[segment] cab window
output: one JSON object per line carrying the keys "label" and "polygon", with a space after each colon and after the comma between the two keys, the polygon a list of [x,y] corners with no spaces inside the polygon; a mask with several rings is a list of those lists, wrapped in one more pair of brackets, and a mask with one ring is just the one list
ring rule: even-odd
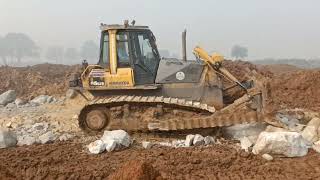
{"label": "cab window", "polygon": [[117,41],[117,48],[118,66],[121,67],[126,67],[130,66],[129,52],[128,43],[128,38],[126,33],[124,32],[118,32],[117,37],[116,35]]}
{"label": "cab window", "polygon": [[105,67],[109,67],[109,35],[107,31],[102,34],[103,36],[101,44],[102,48],[101,49],[100,62],[99,64]]}

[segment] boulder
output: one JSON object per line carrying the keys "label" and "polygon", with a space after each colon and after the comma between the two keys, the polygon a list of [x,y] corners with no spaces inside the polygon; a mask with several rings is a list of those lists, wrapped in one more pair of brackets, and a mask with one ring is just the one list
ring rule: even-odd
{"label": "boulder", "polygon": [[108,152],[114,151],[117,147],[118,146],[116,141],[114,140],[109,140],[108,143],[105,143],[106,149]]}
{"label": "boulder", "polygon": [[307,153],[309,148],[308,143],[299,133],[295,132],[262,132],[259,136],[253,148],[253,153],[256,154],[266,154],[264,153],[283,155],[287,157],[298,157],[305,156]]}
{"label": "boulder", "polygon": [[313,118],[313,119],[309,121],[309,122],[305,128],[302,132],[301,134],[303,137],[304,138],[311,143],[315,142],[319,140],[319,136],[320,136],[318,133],[318,130],[320,126],[320,119],[318,118]]}
{"label": "boulder", "polygon": [[143,141],[142,143],[142,147],[146,149],[150,149],[153,145],[151,142]]}
{"label": "boulder", "polygon": [[59,141],[66,141],[74,137],[73,135],[66,133],[59,136]]}
{"label": "boulder", "polygon": [[37,135],[42,134],[46,132],[47,132],[49,125],[48,123],[44,122],[39,122],[41,123],[37,123],[33,124],[31,128],[27,130],[29,131],[27,132],[34,134],[39,134]]}
{"label": "boulder", "polygon": [[319,153],[320,153],[320,141],[315,142],[312,146],[313,150],[314,150]]}
{"label": "boulder", "polygon": [[24,135],[26,136],[18,137],[18,142],[17,144],[18,146],[29,145],[35,144],[37,141],[38,140],[34,137],[29,135]]}
{"label": "boulder", "polygon": [[51,131],[48,131],[48,132],[40,136],[39,135],[39,140],[41,144],[45,144],[55,141],[56,137]]}
{"label": "boulder", "polygon": [[108,141],[114,140],[116,143],[125,147],[129,147],[132,143],[131,137],[130,137],[128,133],[123,130],[115,130],[111,131],[104,131],[104,133],[102,137],[101,138],[102,141],[107,144],[110,142]]}
{"label": "boulder", "polygon": [[66,97],[69,99],[72,99],[76,97],[77,93],[76,91],[72,89],[68,89],[66,93]]}
{"label": "boulder", "polygon": [[26,104],[27,102],[19,98],[17,98],[14,102],[16,106],[21,106]]}
{"label": "boulder", "polygon": [[6,108],[12,109],[17,107],[15,103],[11,102],[13,103],[8,103],[6,106]]}
{"label": "boulder", "polygon": [[202,135],[198,134],[197,133],[194,137],[193,141],[193,145],[197,146],[204,145],[205,141],[204,143],[204,137]]}
{"label": "boulder", "polygon": [[30,101],[32,104],[43,104],[52,102],[54,98],[51,96],[45,95],[41,95],[35,98]]}
{"label": "boulder", "polygon": [[0,149],[3,148],[13,147],[16,146],[17,142],[17,138],[15,134],[12,132],[4,129],[0,129]]}
{"label": "boulder", "polygon": [[6,106],[7,104],[15,101],[16,97],[16,92],[13,90],[9,90],[5,92],[0,95],[0,105]]}
{"label": "boulder", "polygon": [[206,145],[214,144],[215,143],[215,139],[211,136],[206,136],[204,139],[205,146]]}
{"label": "boulder", "polygon": [[262,123],[243,123],[245,124],[240,124],[222,128],[222,132],[224,136],[234,139],[239,140],[244,137],[250,138],[249,139],[253,142],[255,142],[261,132],[265,130],[266,126],[266,124]]}
{"label": "boulder", "polygon": [[90,153],[95,154],[99,154],[105,151],[106,149],[106,144],[101,140],[97,140],[91,143],[87,146]]}
{"label": "boulder", "polygon": [[189,134],[191,135],[187,135],[186,137],[185,144],[186,147],[189,147],[193,145],[193,142],[195,135]]}
{"label": "boulder", "polygon": [[185,140],[175,140],[173,141],[172,142],[172,146],[176,148],[183,147],[185,147]]}
{"label": "boulder", "polygon": [[286,132],[289,131],[283,128],[276,127],[274,126],[268,125],[265,130],[265,132]]}
{"label": "boulder", "polygon": [[249,152],[249,148],[254,144],[250,141],[250,139],[246,137],[242,137],[240,140],[241,149],[246,150],[244,151]]}
{"label": "boulder", "polygon": [[273,157],[271,155],[267,154],[263,154],[262,157],[263,158],[267,160],[268,161],[272,161],[273,159]]}

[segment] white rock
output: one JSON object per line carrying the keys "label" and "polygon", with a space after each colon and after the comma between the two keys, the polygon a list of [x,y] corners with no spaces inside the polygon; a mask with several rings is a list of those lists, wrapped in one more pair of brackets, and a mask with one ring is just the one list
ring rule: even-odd
{"label": "white rock", "polygon": [[287,132],[289,131],[283,128],[276,127],[269,125],[268,125],[265,130],[265,132]]}
{"label": "white rock", "polygon": [[304,138],[308,141],[312,143],[318,141],[319,139],[318,128],[319,130],[320,124],[320,119],[318,118],[312,118],[314,119],[310,120],[306,127],[302,132],[301,134],[303,137]]}
{"label": "white rock", "polygon": [[168,142],[160,142],[158,143],[160,146],[171,147],[173,146],[172,143]]}
{"label": "white rock", "polygon": [[21,106],[26,104],[26,101],[23,100],[19,98],[18,98],[13,102],[17,105],[15,106]]}
{"label": "white rock", "polygon": [[34,137],[29,135],[25,135],[27,136],[18,137],[18,142],[17,144],[18,146],[29,145],[35,144],[37,141],[38,140]]}
{"label": "white rock", "polygon": [[243,137],[247,137],[254,142],[258,137],[261,132],[265,130],[266,126],[264,123],[252,123],[248,124],[247,123],[243,124],[240,124],[222,128],[222,132],[224,135],[225,136],[235,139],[239,140]]}
{"label": "white rock", "polygon": [[198,134],[196,134],[193,141],[193,145],[197,146],[202,145],[204,145],[205,141],[204,143],[204,137],[202,135]]}
{"label": "white rock", "polygon": [[8,103],[6,106],[6,108],[10,108],[11,109],[16,108],[16,107],[15,103]]}
{"label": "white rock", "polygon": [[66,133],[64,134],[63,134],[59,137],[59,141],[66,141],[74,137],[73,135]]}
{"label": "white rock", "polygon": [[48,130],[49,124],[45,122],[40,122],[42,123],[36,123],[32,125],[32,126],[28,131],[29,133],[38,134],[42,134],[46,132]]}
{"label": "white rock", "polygon": [[17,142],[17,138],[15,134],[12,132],[7,130],[1,129],[0,130],[0,149],[3,148],[13,147],[16,146]]}
{"label": "white rock", "polygon": [[72,89],[68,89],[66,93],[66,97],[69,99],[74,99],[72,98],[76,97],[77,93],[76,91]]}
{"label": "white rock", "polygon": [[215,143],[215,139],[211,136],[206,136],[204,139],[205,145],[215,144],[213,143]]}
{"label": "white rock", "polygon": [[9,103],[14,102],[16,98],[16,92],[13,90],[9,90],[5,92],[0,95],[0,105],[4,105],[4,106],[8,104]]}
{"label": "white rock", "polygon": [[263,154],[262,157],[268,161],[272,161],[273,159],[273,157],[271,155],[267,154]]}
{"label": "white rock", "polygon": [[45,95],[41,95],[31,100],[30,102],[34,104],[43,104],[51,102],[53,99],[51,96]]}
{"label": "white rock", "polygon": [[112,140],[116,141],[116,143],[125,147],[129,147],[130,146],[132,142],[131,138],[128,133],[123,130],[116,130],[112,131],[104,131],[104,133],[100,140],[104,141],[107,145],[109,141]]}
{"label": "white rock", "polygon": [[299,133],[295,132],[262,132],[259,136],[253,148],[253,153],[256,154],[265,154],[263,153],[276,154],[283,155],[289,157],[299,157],[304,156],[307,154],[308,150],[308,143]]}
{"label": "white rock", "polygon": [[87,146],[90,153],[95,154],[99,154],[105,151],[106,149],[106,144],[101,140],[97,140],[91,143]]}
{"label": "white rock", "polygon": [[249,149],[253,144],[250,140],[250,139],[246,137],[242,137],[240,140],[241,149],[245,150],[247,153],[249,150]]}
{"label": "white rock", "polygon": [[151,142],[143,141],[142,143],[142,147],[146,149],[150,149],[153,145]]}
{"label": "white rock", "polygon": [[182,147],[186,147],[185,144],[185,140],[176,140],[172,141],[172,146],[176,148]]}
{"label": "white rock", "polygon": [[106,147],[106,150],[109,152],[116,150],[117,146],[118,146],[116,141],[114,140],[109,140],[108,143],[105,143]]}
{"label": "white rock", "polygon": [[189,147],[193,145],[193,142],[195,135],[189,134],[191,135],[187,135],[186,137],[185,144],[186,147]]}
{"label": "white rock", "polygon": [[40,136],[39,135],[39,139],[42,145],[43,144],[44,144],[52,142],[56,139],[56,136],[50,131],[48,131],[48,132]]}

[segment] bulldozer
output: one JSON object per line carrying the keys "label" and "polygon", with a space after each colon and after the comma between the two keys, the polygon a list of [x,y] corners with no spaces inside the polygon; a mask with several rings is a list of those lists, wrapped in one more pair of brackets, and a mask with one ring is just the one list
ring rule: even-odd
{"label": "bulldozer", "polygon": [[[122,24],[101,24],[101,31],[100,54],[98,63],[90,66],[85,60],[82,64],[82,71],[74,76],[69,83],[70,88],[75,89],[88,101],[78,114],[79,127],[87,132],[97,132],[105,130],[120,129],[138,131],[172,131],[209,128],[225,126],[236,124],[261,121],[264,105],[263,92],[257,83],[252,80],[241,82],[228,71],[223,65],[224,57],[216,52],[210,55],[203,49],[198,46],[192,50],[196,60],[187,60],[186,47],[186,30],[182,34],[182,59],[168,58],[161,57],[156,44],[156,38],[148,26],[140,26],[126,22]],[[241,97],[234,97],[234,101],[226,103],[224,97],[225,91],[236,87],[243,92]],[[226,87],[224,79],[232,83],[232,87]],[[92,94],[90,99],[85,92]]]}

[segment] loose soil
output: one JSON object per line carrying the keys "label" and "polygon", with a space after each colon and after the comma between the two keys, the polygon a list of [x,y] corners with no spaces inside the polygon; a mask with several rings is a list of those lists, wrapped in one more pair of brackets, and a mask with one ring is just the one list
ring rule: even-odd
{"label": "loose soil", "polygon": [[58,143],[46,145],[36,145],[5,149],[0,149],[0,176],[3,179],[59,179],[115,179],[133,179],[291,179],[316,179],[320,178],[320,154],[311,151],[307,156],[300,158],[277,158],[273,161],[267,161],[258,156],[239,151],[227,145],[215,145],[211,147],[202,147],[178,148],[180,149],[157,147],[147,150],[136,147],[117,152],[105,153],[98,155],[89,155],[86,151],[82,144],[76,143],[68,142],[66,143]]}
{"label": "loose soil", "polygon": [[10,89],[16,90],[18,97],[25,99],[30,99],[39,95],[53,95],[57,96],[64,95],[68,87],[68,82],[72,73],[78,70],[79,66],[72,66],[52,64],[41,64],[32,66],[24,67],[16,67],[0,66],[0,94]]}

